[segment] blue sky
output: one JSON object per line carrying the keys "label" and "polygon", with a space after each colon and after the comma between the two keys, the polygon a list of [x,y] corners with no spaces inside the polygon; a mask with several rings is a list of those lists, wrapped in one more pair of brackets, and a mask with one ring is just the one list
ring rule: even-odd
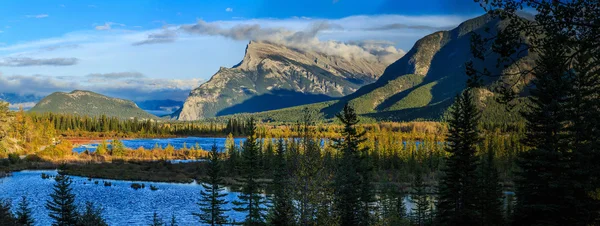
{"label": "blue sky", "polygon": [[[277,41],[294,46],[317,49],[328,49],[335,54],[346,54],[343,48],[358,44],[368,53],[375,43],[390,53],[386,60],[398,58],[420,38],[435,31],[449,29],[467,19],[484,13],[473,0],[448,0],[414,1],[392,0],[309,0],[299,1],[265,0],[254,1],[242,0],[191,0],[147,1],[121,0],[1,0],[0,8],[0,92],[18,92],[24,94],[45,95],[54,91],[68,91],[76,88],[89,89],[111,95],[135,100],[165,98],[183,99],[191,89],[210,78],[221,66],[230,67],[241,60],[245,46],[250,39]],[[298,42],[289,36],[299,32],[303,34],[313,34]],[[365,53],[350,53],[354,58]]]}

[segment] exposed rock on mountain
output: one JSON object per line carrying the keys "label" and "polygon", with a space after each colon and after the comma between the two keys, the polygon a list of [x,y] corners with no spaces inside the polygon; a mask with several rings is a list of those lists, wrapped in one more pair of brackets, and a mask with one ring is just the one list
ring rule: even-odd
{"label": "exposed rock on mountain", "polygon": [[241,63],[231,68],[222,68],[207,82],[192,91],[180,111],[174,113],[173,117],[182,120],[195,120],[208,117],[247,112],[256,112],[277,109],[329,100],[347,95],[352,93],[364,85],[374,82],[383,72],[387,64],[362,58],[350,59],[339,56],[330,56],[317,52],[297,49],[273,43],[252,41],[248,44],[244,58]]}

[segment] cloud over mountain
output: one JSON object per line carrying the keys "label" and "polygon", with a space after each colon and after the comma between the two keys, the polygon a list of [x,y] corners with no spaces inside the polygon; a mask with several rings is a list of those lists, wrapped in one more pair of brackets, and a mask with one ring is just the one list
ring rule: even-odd
{"label": "cloud over mountain", "polygon": [[348,58],[363,58],[390,63],[404,55],[404,51],[395,48],[392,43],[387,42],[373,43],[371,45],[380,45],[376,47],[370,46],[379,49],[379,51],[371,51],[360,46],[342,42],[330,40],[322,41],[317,37],[319,33],[330,30],[343,29],[342,26],[325,21],[318,21],[311,24],[304,30],[294,31],[284,28],[273,28],[263,27],[258,24],[242,24],[227,28],[215,22],[209,23],[202,20],[198,20],[197,24],[180,26],[180,30],[193,34],[217,36],[221,36],[236,40],[246,40],[267,41],[297,48],[305,49]]}

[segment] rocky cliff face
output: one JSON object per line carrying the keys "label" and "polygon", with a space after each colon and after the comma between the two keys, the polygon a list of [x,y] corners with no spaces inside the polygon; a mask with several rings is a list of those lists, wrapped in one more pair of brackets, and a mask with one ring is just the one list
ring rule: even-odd
{"label": "rocky cliff face", "polygon": [[387,65],[383,63],[360,58],[350,59],[344,57],[327,55],[317,52],[292,48],[273,43],[252,41],[248,44],[244,58],[240,64],[230,68],[222,68],[207,82],[192,91],[180,111],[176,112],[172,117],[182,120],[196,120],[208,117],[246,112],[256,112],[270,110],[322,101],[344,96],[352,93],[362,86],[376,81],[383,72]]}

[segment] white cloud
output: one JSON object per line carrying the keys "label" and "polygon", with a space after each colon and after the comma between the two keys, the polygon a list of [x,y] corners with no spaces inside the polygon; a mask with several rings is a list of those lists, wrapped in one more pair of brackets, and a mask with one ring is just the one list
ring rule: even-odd
{"label": "white cloud", "polygon": [[225,9],[226,12],[233,12],[233,8],[228,7],[228,8]]}
{"label": "white cloud", "polygon": [[[60,91],[65,92],[69,92],[73,90],[87,90],[111,96],[128,99],[136,101],[147,100],[165,99],[184,100],[188,95],[190,90],[199,86],[203,80],[199,79],[158,79],[138,77],[134,78],[123,78],[116,82],[112,79],[94,79],[89,76],[72,76],[58,77],[42,75],[22,76],[23,75],[6,76],[0,75],[0,89],[4,93],[14,93],[41,96]],[[114,73],[115,75],[120,73]]]}
{"label": "white cloud", "polygon": [[75,58],[52,58],[38,59],[26,57],[16,58],[11,57],[0,60],[0,67],[17,67],[40,66],[66,66],[75,65],[79,60]]}
{"label": "white cloud", "polygon": [[111,22],[105,22],[105,24],[96,26],[95,29],[98,30],[111,30],[113,25],[115,25],[123,27],[126,25],[124,24],[117,23]]}
{"label": "white cloud", "polygon": [[27,18],[34,18],[39,19],[49,17],[49,15],[47,14],[40,14],[36,15],[26,15]]}

